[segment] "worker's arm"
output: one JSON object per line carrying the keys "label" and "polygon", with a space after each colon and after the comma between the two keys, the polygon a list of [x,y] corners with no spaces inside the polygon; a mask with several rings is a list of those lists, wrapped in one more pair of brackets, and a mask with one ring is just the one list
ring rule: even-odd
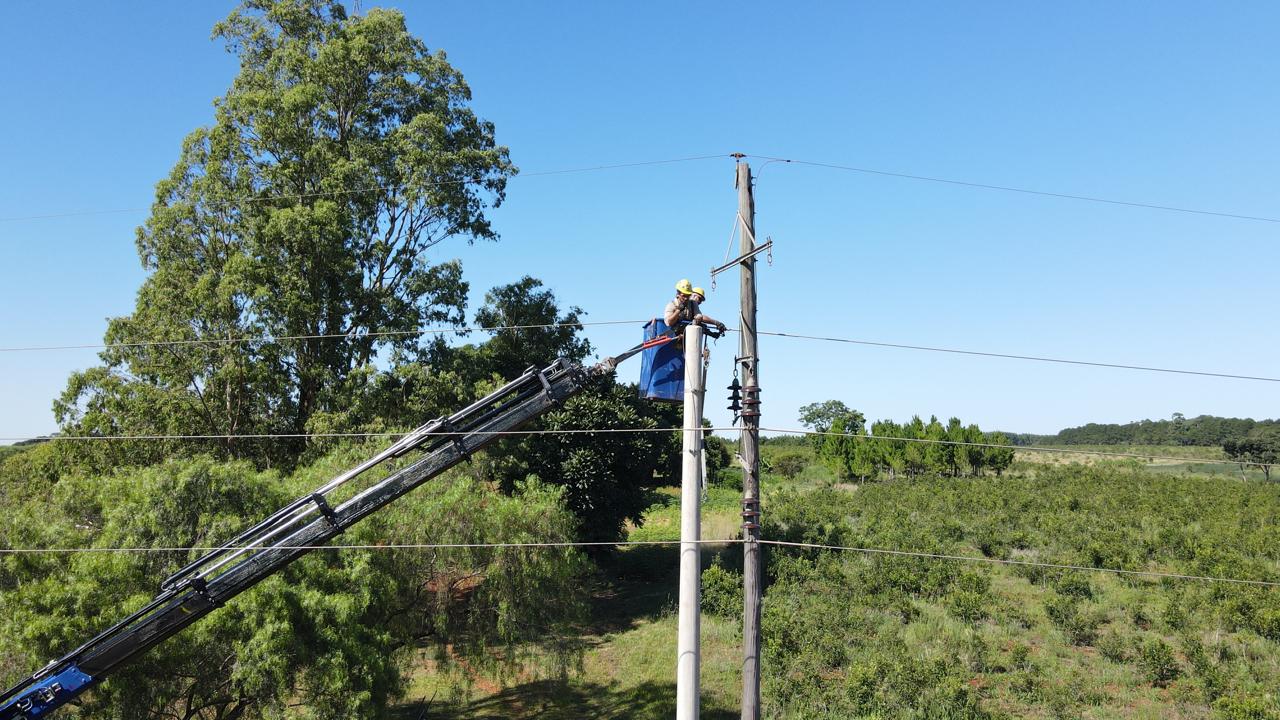
{"label": "worker's arm", "polygon": [[664,313],[664,321],[668,327],[674,328],[679,322],[682,308],[673,301],[666,306]]}
{"label": "worker's arm", "polygon": [[706,325],[716,326],[723,332],[726,328],[725,324],[707,315],[700,313],[694,316],[694,321]]}

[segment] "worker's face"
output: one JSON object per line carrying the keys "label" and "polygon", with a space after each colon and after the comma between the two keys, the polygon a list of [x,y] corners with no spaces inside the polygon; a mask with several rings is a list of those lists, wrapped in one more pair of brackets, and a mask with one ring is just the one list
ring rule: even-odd
{"label": "worker's face", "polygon": [[690,295],[690,299],[696,303],[700,303],[704,301],[704,297],[697,294]]}

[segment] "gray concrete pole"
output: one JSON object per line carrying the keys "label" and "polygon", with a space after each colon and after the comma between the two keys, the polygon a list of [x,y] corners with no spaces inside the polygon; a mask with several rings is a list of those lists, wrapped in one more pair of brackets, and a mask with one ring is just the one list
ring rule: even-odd
{"label": "gray concrete pole", "polygon": [[677,675],[677,720],[695,720],[699,717],[700,685],[700,519],[703,433],[702,428],[704,388],[702,362],[703,329],[700,325],[692,324],[685,327],[685,383],[682,464],[681,524]]}

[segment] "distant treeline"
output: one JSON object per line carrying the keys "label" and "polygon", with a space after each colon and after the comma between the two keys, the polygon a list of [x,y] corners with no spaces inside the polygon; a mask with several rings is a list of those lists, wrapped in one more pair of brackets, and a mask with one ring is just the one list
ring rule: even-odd
{"label": "distant treeline", "polygon": [[1013,433],[1007,434],[1013,444],[1021,446],[1053,444],[1070,445],[1175,445],[1216,446],[1245,437],[1260,428],[1280,428],[1280,420],[1260,420],[1220,417],[1205,415],[1188,418],[1176,412],[1170,420],[1144,420],[1123,424],[1105,424],[1091,423],[1078,427],[1064,429],[1055,435]]}
{"label": "distant treeline", "polygon": [[800,410],[800,422],[813,431],[810,440],[818,458],[841,479],[873,479],[882,474],[892,479],[900,474],[910,477],[932,474],[954,477],[979,476],[990,470],[999,476],[1011,463],[1015,455],[1004,433],[985,433],[975,424],[964,425],[960,419],[952,417],[945,425],[934,415],[926,423],[918,414],[902,425],[887,419],[867,424],[864,414],[835,399],[803,406]]}

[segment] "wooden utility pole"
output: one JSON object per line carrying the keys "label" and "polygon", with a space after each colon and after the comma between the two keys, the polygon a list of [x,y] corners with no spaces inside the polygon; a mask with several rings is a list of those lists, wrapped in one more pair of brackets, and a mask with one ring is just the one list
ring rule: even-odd
{"label": "wooden utility pole", "polygon": [[677,680],[677,720],[695,720],[699,717],[700,685],[700,519],[702,484],[703,411],[704,381],[702,344],[703,328],[697,324],[689,324],[684,329],[685,357],[685,381],[682,462],[681,526],[678,626]]}
{"label": "wooden utility pole", "polygon": [[754,203],[751,172],[748,164],[739,158],[736,168],[736,183],[739,199],[739,220],[741,224],[741,254],[745,259],[740,263],[741,299],[739,362],[743,373],[740,452],[744,469],[742,514],[743,522],[744,560],[743,686],[741,720],[760,720],[760,671],[761,563],[760,544],[759,435],[760,409],[757,349],[755,259]]}

